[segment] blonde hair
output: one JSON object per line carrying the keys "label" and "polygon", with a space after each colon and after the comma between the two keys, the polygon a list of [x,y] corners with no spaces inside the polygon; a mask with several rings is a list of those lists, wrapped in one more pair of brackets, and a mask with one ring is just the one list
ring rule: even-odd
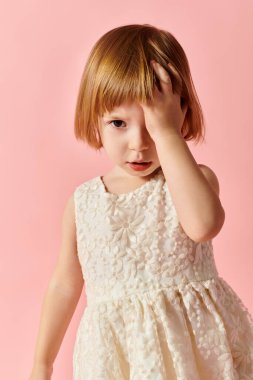
{"label": "blonde hair", "polygon": [[[99,150],[102,146],[99,130],[99,117],[125,102],[145,102],[153,99],[153,90],[157,77],[149,62],[153,59],[158,62],[170,75],[173,91],[180,94],[182,99],[188,106],[181,132],[184,140],[193,140],[197,143],[204,140],[204,117],[192,79],[188,62],[185,52],[179,43],[171,33],[148,24],[132,24],[114,28],[103,35],[96,43],[91,51],[83,71],[76,104],[74,127],[75,137],[88,143],[92,148]],[[178,79],[169,67],[168,62],[176,69],[182,81],[182,88]]]}

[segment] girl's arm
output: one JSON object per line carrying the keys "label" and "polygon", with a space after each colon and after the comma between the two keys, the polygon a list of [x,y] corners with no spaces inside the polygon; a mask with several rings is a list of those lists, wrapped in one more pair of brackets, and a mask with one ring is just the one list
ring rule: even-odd
{"label": "girl's arm", "polygon": [[32,373],[29,380],[42,380],[50,379],[53,371],[53,364],[59,350],[66,331],[74,312],[81,294],[84,282],[77,252],[75,218],[74,200],[73,193],[67,202],[63,215],[62,224],[62,238],[60,252],[56,266],[48,285],[43,302],[39,330],[36,345]]}
{"label": "girl's arm", "polygon": [[207,166],[197,164],[186,142],[180,132],[175,132],[168,130],[163,133],[157,134],[156,143],[157,152],[164,174],[167,183],[173,199],[180,223],[188,236],[193,240],[197,242],[204,242],[214,238],[220,232],[225,220],[225,212],[219,197],[218,187],[218,180],[214,172]]}
{"label": "girl's arm", "polygon": [[[214,238],[220,232],[225,220],[225,212],[219,197],[219,188],[218,179],[213,171],[205,165],[199,166],[192,154],[182,134],[182,129],[188,107],[188,103],[181,104],[181,93],[176,92],[173,88],[170,76],[167,71],[157,62],[151,59],[151,63],[159,79],[160,88],[154,86],[154,98],[142,104],[147,129],[156,146],[157,154],[177,212],[178,218],[182,227],[188,236],[196,242],[204,242]],[[181,89],[183,83],[180,75],[170,62],[168,65],[181,84]]]}

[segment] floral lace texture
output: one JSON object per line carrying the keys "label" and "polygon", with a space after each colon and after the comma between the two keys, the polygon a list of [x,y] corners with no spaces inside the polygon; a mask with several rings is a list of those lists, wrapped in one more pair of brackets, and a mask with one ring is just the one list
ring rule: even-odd
{"label": "floral lace texture", "polygon": [[212,241],[197,243],[190,239],[181,227],[163,173],[161,169],[153,178],[132,192],[117,195],[107,192],[101,178],[96,177],[83,183],[76,188],[74,194],[78,255],[85,283],[87,303],[76,334],[73,356],[73,380],[253,380],[253,320],[248,310],[235,292],[218,273],[214,260]]}

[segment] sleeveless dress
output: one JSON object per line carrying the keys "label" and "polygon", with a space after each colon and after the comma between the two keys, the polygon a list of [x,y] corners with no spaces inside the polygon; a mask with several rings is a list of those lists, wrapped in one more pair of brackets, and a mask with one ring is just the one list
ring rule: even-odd
{"label": "sleeveless dress", "polygon": [[76,187],[74,193],[78,256],[85,282],[87,304],[77,330],[73,354],[73,372],[74,380],[253,380],[253,320],[248,310],[235,292],[217,272],[213,254],[212,240],[199,243],[193,241],[186,235],[179,222],[162,168],[160,168],[152,178],[133,191],[119,195],[108,192],[100,176],[91,179]]}

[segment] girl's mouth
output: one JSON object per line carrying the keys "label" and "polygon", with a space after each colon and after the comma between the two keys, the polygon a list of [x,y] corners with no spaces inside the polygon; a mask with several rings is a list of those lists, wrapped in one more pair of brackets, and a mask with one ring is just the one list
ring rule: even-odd
{"label": "girl's mouth", "polygon": [[151,162],[146,162],[140,163],[132,162],[128,162],[128,165],[133,169],[139,171],[145,170],[153,163]]}

